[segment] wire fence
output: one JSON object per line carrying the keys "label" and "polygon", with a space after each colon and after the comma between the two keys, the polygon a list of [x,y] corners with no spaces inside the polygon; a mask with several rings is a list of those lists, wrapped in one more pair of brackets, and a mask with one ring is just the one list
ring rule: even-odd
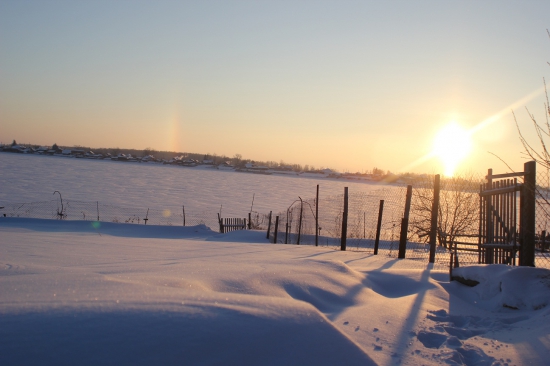
{"label": "wire fence", "polygon": [[[438,212],[438,226],[436,238],[435,267],[444,268],[451,266],[451,253],[459,265],[480,264],[482,259],[480,245],[483,241],[483,237],[480,233],[480,187],[485,178],[477,175],[441,179]],[[377,249],[378,254],[397,258],[399,246],[401,223],[404,213],[406,194],[406,187],[394,187],[363,193],[350,192],[348,199],[349,208],[347,225],[346,250],[362,251],[374,253],[375,249],[380,201],[384,201],[379,242]],[[315,213],[318,208],[318,245],[337,249],[341,246],[344,203],[344,194],[320,199],[317,208],[315,199],[295,200],[286,211],[273,214],[271,220],[272,242],[276,238],[277,243],[308,245],[315,245]],[[416,261],[420,267],[425,266],[430,256],[429,237],[433,199],[434,181],[432,176],[416,181],[412,191],[411,206],[406,245],[406,258]],[[550,191],[548,185],[550,175],[548,171],[540,172],[538,182],[536,222],[537,228],[535,262],[536,267],[550,268]],[[255,228],[266,230],[269,224],[269,215],[255,213],[253,222]],[[279,220],[276,235],[274,222],[277,216]],[[518,216],[520,204],[518,195]]]}
{"label": "wire fence", "polygon": [[[0,215],[7,217],[97,221],[121,223],[178,226],[191,226],[203,224],[215,231],[219,231],[218,210],[211,208],[190,211],[184,206],[175,206],[161,209],[132,207],[120,207],[95,201],[78,201],[57,199],[50,201],[10,204],[0,210]],[[450,268],[452,252],[461,265],[476,264],[481,262],[480,185],[485,177],[472,176],[441,179],[438,212],[438,228],[436,237],[435,268]],[[344,210],[344,194],[320,198],[318,202],[315,198],[302,199],[298,197],[282,212],[269,214],[252,211],[239,216],[248,220],[248,227],[259,230],[269,230],[271,242],[306,245],[317,245],[334,249],[340,249],[342,238],[342,229]],[[400,186],[389,187],[367,192],[349,192],[346,243],[346,250],[367,252],[397,258],[408,188]],[[433,176],[415,181],[412,191],[408,229],[406,236],[406,258],[415,261],[419,267],[425,267],[430,257],[429,233],[431,225],[434,185]],[[536,233],[535,266],[550,269],[550,172],[546,169],[538,172],[536,199]],[[278,226],[274,225],[278,216]]]}
{"label": "wire fence", "polygon": [[10,204],[6,205],[0,212],[5,217],[76,220],[153,225],[176,226],[193,226],[203,224],[216,230],[218,226],[214,211],[202,211],[186,212],[184,206],[177,206],[161,209],[130,207],[121,207],[94,201],[85,201],[63,200],[54,200],[28,203]]}

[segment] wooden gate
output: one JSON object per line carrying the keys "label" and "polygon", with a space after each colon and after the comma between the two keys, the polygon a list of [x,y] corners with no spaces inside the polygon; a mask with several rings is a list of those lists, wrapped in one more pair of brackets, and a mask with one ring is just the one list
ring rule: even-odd
{"label": "wooden gate", "polygon": [[[535,204],[536,162],[529,162],[524,165],[524,172],[492,175],[492,169],[488,170],[487,182],[480,187],[480,206],[479,263],[492,264],[505,264],[516,265],[516,256],[519,252],[519,265],[534,266],[535,228]],[[518,183],[517,177],[523,177],[523,183]]]}
{"label": "wooden gate", "polygon": [[244,230],[247,229],[247,220],[244,218],[221,218],[219,214],[218,213],[218,218],[220,230],[220,233],[226,233],[232,231],[240,230]]}

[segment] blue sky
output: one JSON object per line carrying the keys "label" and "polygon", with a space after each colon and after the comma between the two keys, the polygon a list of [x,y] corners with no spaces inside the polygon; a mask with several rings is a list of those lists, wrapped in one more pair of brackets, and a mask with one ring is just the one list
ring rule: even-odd
{"label": "blue sky", "polygon": [[550,75],[550,39],[545,29],[550,28],[550,1],[272,1],[0,1],[0,6],[0,141],[5,143],[15,139],[22,142],[100,147],[151,148],[233,156],[236,152],[247,158],[291,162],[358,172],[376,167],[397,171],[404,169],[429,172],[442,169],[436,158],[415,166],[410,164],[432,151],[434,135],[452,120],[469,129],[500,112],[499,118],[473,135],[473,149],[460,168],[478,171],[504,166],[488,150],[516,167],[523,162],[511,110],[516,110],[522,128],[532,137],[524,105],[544,119],[543,95],[514,104],[543,86],[543,77]]}

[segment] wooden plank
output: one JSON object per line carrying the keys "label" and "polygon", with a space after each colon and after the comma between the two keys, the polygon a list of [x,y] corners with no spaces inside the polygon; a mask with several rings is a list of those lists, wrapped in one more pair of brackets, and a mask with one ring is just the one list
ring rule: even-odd
{"label": "wooden plank", "polygon": [[508,173],[492,175],[491,173],[490,177],[488,174],[486,177],[486,179],[494,179],[509,178],[523,176],[525,175],[525,172],[517,172],[515,173]]}
{"label": "wooden plank", "polygon": [[520,191],[522,186],[524,186],[521,184],[517,184],[517,185],[501,188],[494,188],[485,190],[479,193],[482,197],[498,195],[505,193],[514,192]]}
{"label": "wooden plank", "polygon": [[481,247],[484,248],[488,248],[507,249],[513,249],[518,247],[517,245],[510,243],[495,243],[491,244],[481,244]]}

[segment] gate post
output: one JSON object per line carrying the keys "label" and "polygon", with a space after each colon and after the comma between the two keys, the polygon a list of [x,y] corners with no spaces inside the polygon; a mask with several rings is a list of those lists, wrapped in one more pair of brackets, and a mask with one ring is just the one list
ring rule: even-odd
{"label": "gate post", "polygon": [[536,223],[535,219],[536,205],[536,161],[531,161],[524,164],[524,168],[525,176],[523,190],[522,215],[523,217],[519,220],[523,224],[522,233],[523,239],[521,243],[520,260],[520,265],[535,267],[535,229]]}
{"label": "gate post", "polygon": [[433,194],[434,196],[432,204],[431,221],[430,236],[429,240],[430,248],[429,259],[429,263],[434,263],[435,261],[436,244],[438,221],[438,215],[440,192],[440,174],[436,174],[434,181],[434,189]]}
{"label": "gate post", "polygon": [[398,258],[401,259],[405,258],[408,228],[409,220],[409,215],[411,203],[412,195],[412,185],[408,185],[407,187],[406,200],[404,214],[401,224],[400,240],[399,245]]}

